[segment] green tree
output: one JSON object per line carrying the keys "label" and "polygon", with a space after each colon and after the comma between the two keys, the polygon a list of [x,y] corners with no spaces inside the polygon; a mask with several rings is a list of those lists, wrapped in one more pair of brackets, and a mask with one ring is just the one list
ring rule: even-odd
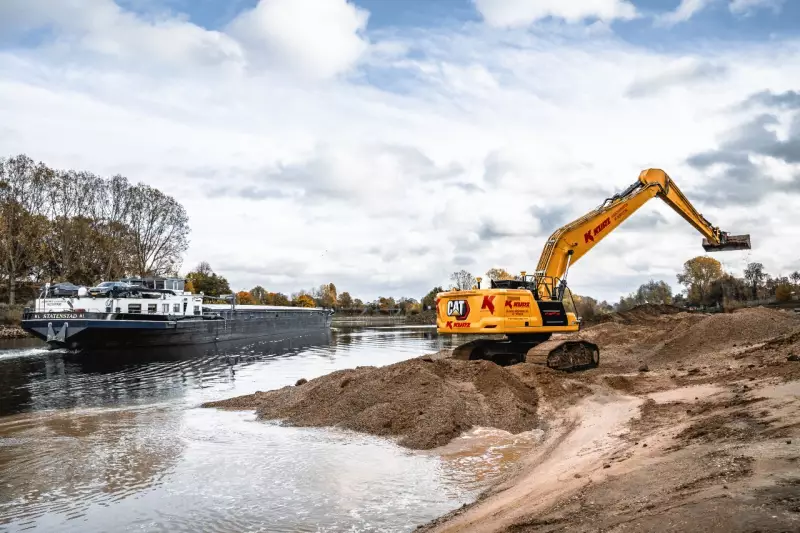
{"label": "green tree", "polygon": [[729,302],[738,301],[745,301],[747,298],[747,287],[745,281],[726,272],[719,278],[713,281],[709,293],[709,304],[716,305],[727,306]]}
{"label": "green tree", "polygon": [[191,283],[197,293],[202,293],[208,296],[219,296],[232,293],[230,287],[226,278],[213,272],[210,266],[207,262],[201,262],[194,271],[188,273],[186,277]]}
{"label": "green tree", "polygon": [[723,274],[722,267],[720,262],[712,258],[704,256],[698,256],[685,262],[683,272],[677,275],[678,282],[687,287],[688,298],[690,302],[698,304],[707,304],[711,285],[713,281],[720,278]]}
{"label": "green tree", "polygon": [[753,300],[758,298],[758,290],[765,279],[766,275],[764,271],[764,267],[762,263],[752,262],[746,266],[744,273],[745,280],[749,283],[752,291]]}
{"label": "green tree", "polygon": [[268,292],[264,287],[258,285],[249,291],[252,298],[254,302],[258,304],[265,305],[267,300]]}
{"label": "green tree", "polygon": [[344,308],[353,308],[353,299],[349,293],[345,291],[338,295],[338,303],[339,307]]}
{"label": "green tree", "polygon": [[672,293],[671,289],[667,283],[663,281],[658,281],[650,280],[650,281],[640,286],[637,290],[635,298],[638,304],[650,303],[651,304],[672,304]]}
{"label": "green tree", "polygon": [[421,300],[422,310],[435,309],[435,300],[438,293],[444,292],[444,290],[441,286],[437,286],[430,290]]}

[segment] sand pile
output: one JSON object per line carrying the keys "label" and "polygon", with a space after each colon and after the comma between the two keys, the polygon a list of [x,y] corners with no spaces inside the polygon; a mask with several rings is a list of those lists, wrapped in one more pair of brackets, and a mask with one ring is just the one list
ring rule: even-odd
{"label": "sand pile", "polygon": [[415,449],[428,449],[445,444],[473,426],[491,427],[516,433],[533,429],[536,423],[537,395],[519,376],[489,361],[432,360],[427,356],[382,367],[359,367],[355,369],[337,371],[296,386],[204,404],[204,407],[256,410],[258,418],[266,420],[281,420],[295,426],[335,426],[382,436],[399,437],[398,444]]}
{"label": "sand pile", "polygon": [[665,304],[643,304],[626,311],[603,314],[598,315],[586,321],[586,325],[592,326],[597,324],[614,323],[630,325],[633,324],[646,324],[665,315],[687,314],[684,311],[677,307]]}
{"label": "sand pile", "polygon": [[763,308],[739,309],[732,313],[722,313],[709,315],[687,328],[681,333],[666,341],[659,355],[679,357],[724,350],[743,345],[761,342],[790,332],[800,324],[800,319],[788,312]]}

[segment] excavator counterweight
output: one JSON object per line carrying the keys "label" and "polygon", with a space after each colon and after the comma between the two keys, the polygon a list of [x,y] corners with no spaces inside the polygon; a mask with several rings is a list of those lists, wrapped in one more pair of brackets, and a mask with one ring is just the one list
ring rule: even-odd
{"label": "excavator counterweight", "polygon": [[[708,252],[751,250],[750,235],[730,235],[711,224],[697,211],[665,172],[659,169],[648,169],[641,172],[636,182],[621,192],[605,200],[599,207],[554,231],[546,242],[533,276],[524,273],[512,280],[490,280],[489,288],[483,289],[479,277],[477,287],[469,290],[454,290],[438,293],[436,302],[437,330],[440,335],[481,336],[454,348],[453,357],[459,359],[490,359],[503,366],[524,361],[542,364],[561,370],[573,370],[596,367],[599,363],[600,354],[597,344],[577,336],[581,322],[566,283],[569,268],[650,199],[659,197],[704,236],[702,246]],[[562,338],[550,338],[558,334],[570,334]]]}

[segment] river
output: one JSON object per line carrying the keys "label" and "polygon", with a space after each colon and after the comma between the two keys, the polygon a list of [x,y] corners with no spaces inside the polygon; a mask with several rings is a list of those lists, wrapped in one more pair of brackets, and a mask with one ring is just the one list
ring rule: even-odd
{"label": "river", "polygon": [[37,340],[0,343],[0,531],[97,532],[103,531],[312,532],[406,532],[471,500],[525,450],[517,438],[479,428],[443,449],[423,452],[400,448],[390,440],[330,428],[292,428],[276,422],[256,421],[253,412],[228,412],[198,407],[203,402],[278,388],[340,369],[368,365],[381,366],[441,349],[449,342],[427,327],[339,328],[295,338],[169,351],[146,350],[136,354],[90,356],[45,350]]}

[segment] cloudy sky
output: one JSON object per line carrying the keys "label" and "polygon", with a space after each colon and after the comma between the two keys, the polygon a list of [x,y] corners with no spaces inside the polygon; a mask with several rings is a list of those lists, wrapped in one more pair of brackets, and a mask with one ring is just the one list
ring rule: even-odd
{"label": "cloudy sky", "polygon": [[[288,293],[330,281],[364,300],[383,295],[420,297],[462,267],[478,275],[493,266],[532,271],[548,234],[633,182],[642,168],[664,168],[706,217],[726,231],[752,234],[754,250],[713,255],[736,274],[750,261],[760,261],[775,275],[799,269],[800,189],[800,2],[789,0],[175,0],[1,0],[0,5],[0,155],[23,153],[54,166],[125,176],[157,186],[184,204],[191,218],[191,246],[183,264],[188,268],[205,259],[238,290],[258,285]],[[572,268],[569,279],[575,291],[614,301],[651,277],[673,284],[684,260],[703,253],[700,234],[656,198]]]}

